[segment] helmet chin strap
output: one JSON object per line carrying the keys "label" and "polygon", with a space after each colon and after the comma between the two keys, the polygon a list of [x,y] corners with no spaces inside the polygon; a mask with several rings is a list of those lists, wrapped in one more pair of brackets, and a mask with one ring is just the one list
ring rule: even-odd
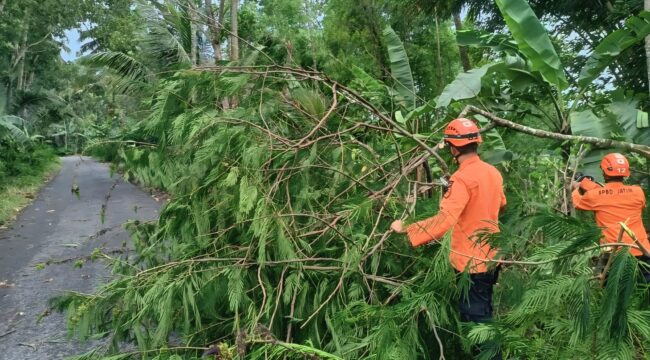
{"label": "helmet chin strap", "polygon": [[459,162],[458,158],[462,155],[457,149],[456,151],[453,145],[449,144],[449,150],[454,159],[455,162],[458,163],[460,163]]}

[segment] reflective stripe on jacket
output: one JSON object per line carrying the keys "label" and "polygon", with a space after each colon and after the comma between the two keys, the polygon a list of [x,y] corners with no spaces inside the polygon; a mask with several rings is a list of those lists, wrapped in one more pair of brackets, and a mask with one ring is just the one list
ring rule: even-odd
{"label": "reflective stripe on jacket", "polygon": [[467,159],[461,163],[459,169],[451,176],[450,185],[440,204],[440,209],[437,215],[419,222],[407,226],[407,234],[412,246],[418,246],[442,238],[447,231],[453,228],[451,235],[451,246],[450,261],[454,268],[461,272],[468,268],[470,273],[479,273],[486,272],[488,263],[475,259],[493,259],[496,253],[489,245],[479,239],[481,233],[494,233],[499,231],[498,224],[499,209],[506,205],[506,200],[503,190],[503,180],[498,170],[491,165],[484,162],[477,155]]}
{"label": "reflective stripe on jacket", "polygon": [[[601,187],[589,190],[582,195],[575,189],[572,194],[573,204],[576,209],[591,211],[595,213],[596,223],[602,228],[603,234],[600,244],[616,243],[620,229],[619,222],[625,222],[645,248],[650,250],[650,246],[642,220],[642,212],[646,204],[644,192],[639,186],[626,185],[620,182],[610,182]],[[621,242],[628,244],[634,244],[633,239],[625,232]],[[641,250],[631,248],[630,252],[635,256],[642,256]]]}

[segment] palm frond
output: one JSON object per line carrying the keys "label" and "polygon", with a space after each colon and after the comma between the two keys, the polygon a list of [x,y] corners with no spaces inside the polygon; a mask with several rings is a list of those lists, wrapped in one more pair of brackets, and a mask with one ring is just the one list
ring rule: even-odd
{"label": "palm frond", "polygon": [[113,84],[117,91],[125,93],[140,90],[149,86],[153,81],[155,77],[153,73],[141,62],[130,56],[120,52],[102,52],[95,54],[89,55],[80,59],[80,63],[88,66],[97,67],[102,67],[107,68],[115,72],[120,77]]}
{"label": "palm frond", "polygon": [[17,116],[11,115],[4,115],[0,117],[0,137],[18,142],[29,142],[30,138],[24,129],[25,124],[25,120]]}
{"label": "palm frond", "polygon": [[176,10],[173,5],[169,4],[161,11],[156,10],[154,7],[144,6],[140,8],[141,14],[146,23],[144,25],[145,30],[141,37],[143,49],[151,58],[159,62],[163,69],[178,69],[187,68],[191,66],[188,32],[189,22],[188,18]]}

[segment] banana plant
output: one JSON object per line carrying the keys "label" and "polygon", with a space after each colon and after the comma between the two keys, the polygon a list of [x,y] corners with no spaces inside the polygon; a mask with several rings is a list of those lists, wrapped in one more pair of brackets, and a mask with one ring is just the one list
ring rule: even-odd
{"label": "banana plant", "polygon": [[408,56],[399,37],[391,27],[387,26],[383,32],[384,39],[386,43],[388,55],[390,60],[391,74],[395,82],[396,102],[406,109],[411,110],[416,107],[416,91]]}
{"label": "banana plant", "polygon": [[[628,97],[621,91],[617,91],[612,94],[612,101],[600,107],[572,112],[571,122],[572,130],[576,134],[624,141],[637,144],[650,145],[650,128],[647,123],[648,113],[639,109],[639,99]],[[583,158],[581,171],[602,180],[599,164],[603,156],[612,150],[604,149],[593,149]]]}
{"label": "banana plant", "polygon": [[25,120],[17,116],[11,115],[2,115],[0,118],[0,139],[8,140],[13,141],[20,143],[25,143],[30,142],[30,138],[24,126]]}
{"label": "banana plant", "polygon": [[646,11],[642,11],[638,16],[632,16],[625,21],[624,27],[613,32],[604,38],[596,47],[585,65],[582,69],[578,81],[580,88],[586,88],[624,51],[632,46],[641,42],[650,34],[650,12]]}
{"label": "banana plant", "polygon": [[108,51],[91,54],[80,59],[80,63],[91,67],[109,69],[114,78],[109,76],[109,84],[113,86],[117,92],[131,94],[144,91],[151,92],[156,79],[172,75],[176,71],[190,67],[191,63],[189,54],[191,49],[190,42],[189,21],[185,13],[186,9],[179,10],[174,2],[166,1],[161,3],[157,2],[150,5],[144,4],[139,4],[137,9],[141,14],[144,21],[139,30],[135,35],[140,41],[144,55],[137,57],[120,52]]}
{"label": "banana plant", "polygon": [[[646,145],[650,145],[650,129],[648,129],[648,114],[638,108],[638,100],[626,98],[621,90],[617,90],[612,95],[613,101],[608,104],[596,115],[589,110],[573,113],[571,120],[573,133],[587,136],[594,135],[606,138],[614,138],[618,137],[629,142]],[[650,33],[650,12],[643,11],[637,16],[632,16],[625,21],[624,27],[608,35],[598,44],[582,69],[578,81],[581,93],[584,93],[603,71],[625,50],[636,44],[641,43]],[[583,160],[583,172],[588,172],[599,178],[602,176],[598,166],[600,160],[607,150],[597,150],[589,153]]]}
{"label": "banana plant", "polygon": [[446,87],[436,101],[437,107],[446,107],[455,101],[472,99],[477,97],[484,88],[483,81],[486,76],[504,76],[516,90],[522,90],[534,86],[561,90],[567,88],[567,82],[560,59],[545,29],[530,7],[526,0],[500,0],[496,2],[507,24],[510,34],[489,34],[476,31],[462,31],[457,34],[459,44],[467,46],[489,48],[502,55],[502,60],[490,63],[466,73],[459,74],[455,80]]}
{"label": "banana plant", "polygon": [[[540,111],[542,101],[536,96],[530,97],[526,94],[532,89],[537,89],[554,107],[554,115],[541,111],[552,131],[579,135],[612,138],[618,137],[625,141],[644,144],[650,140],[647,129],[647,113],[633,107],[630,100],[616,100],[606,105],[604,109],[581,108],[577,105],[585,103],[583,97],[590,85],[623,51],[640,42],[650,34],[650,13],[644,11],[626,20],[622,28],[608,35],[595,48],[576,81],[570,89],[559,57],[546,31],[526,0],[497,0],[496,3],[506,22],[510,34],[489,34],[476,31],[463,31],[456,34],[459,44],[475,47],[489,48],[502,55],[503,60],[490,63],[466,73],[459,74],[455,80],[447,86],[436,101],[438,107],[444,108],[455,102],[476,99],[483,93],[496,93],[491,87],[500,80],[505,80],[508,84],[509,99],[515,98]],[[583,170],[598,177],[597,162],[606,150],[590,151],[582,160]],[[506,106],[494,109],[510,111],[515,110]],[[571,103],[563,101],[568,93]]]}
{"label": "banana plant", "polygon": [[564,89],[568,85],[564,74],[564,70],[561,62],[545,29],[526,0],[495,0],[517,45],[520,52],[525,55],[529,62],[532,71],[539,72],[544,80],[560,89]]}

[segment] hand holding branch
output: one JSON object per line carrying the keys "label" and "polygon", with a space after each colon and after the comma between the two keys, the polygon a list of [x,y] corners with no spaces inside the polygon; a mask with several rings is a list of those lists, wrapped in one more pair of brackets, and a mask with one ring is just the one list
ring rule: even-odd
{"label": "hand holding branch", "polygon": [[392,230],[397,233],[405,233],[406,231],[402,220],[396,220],[392,222],[391,227]]}

